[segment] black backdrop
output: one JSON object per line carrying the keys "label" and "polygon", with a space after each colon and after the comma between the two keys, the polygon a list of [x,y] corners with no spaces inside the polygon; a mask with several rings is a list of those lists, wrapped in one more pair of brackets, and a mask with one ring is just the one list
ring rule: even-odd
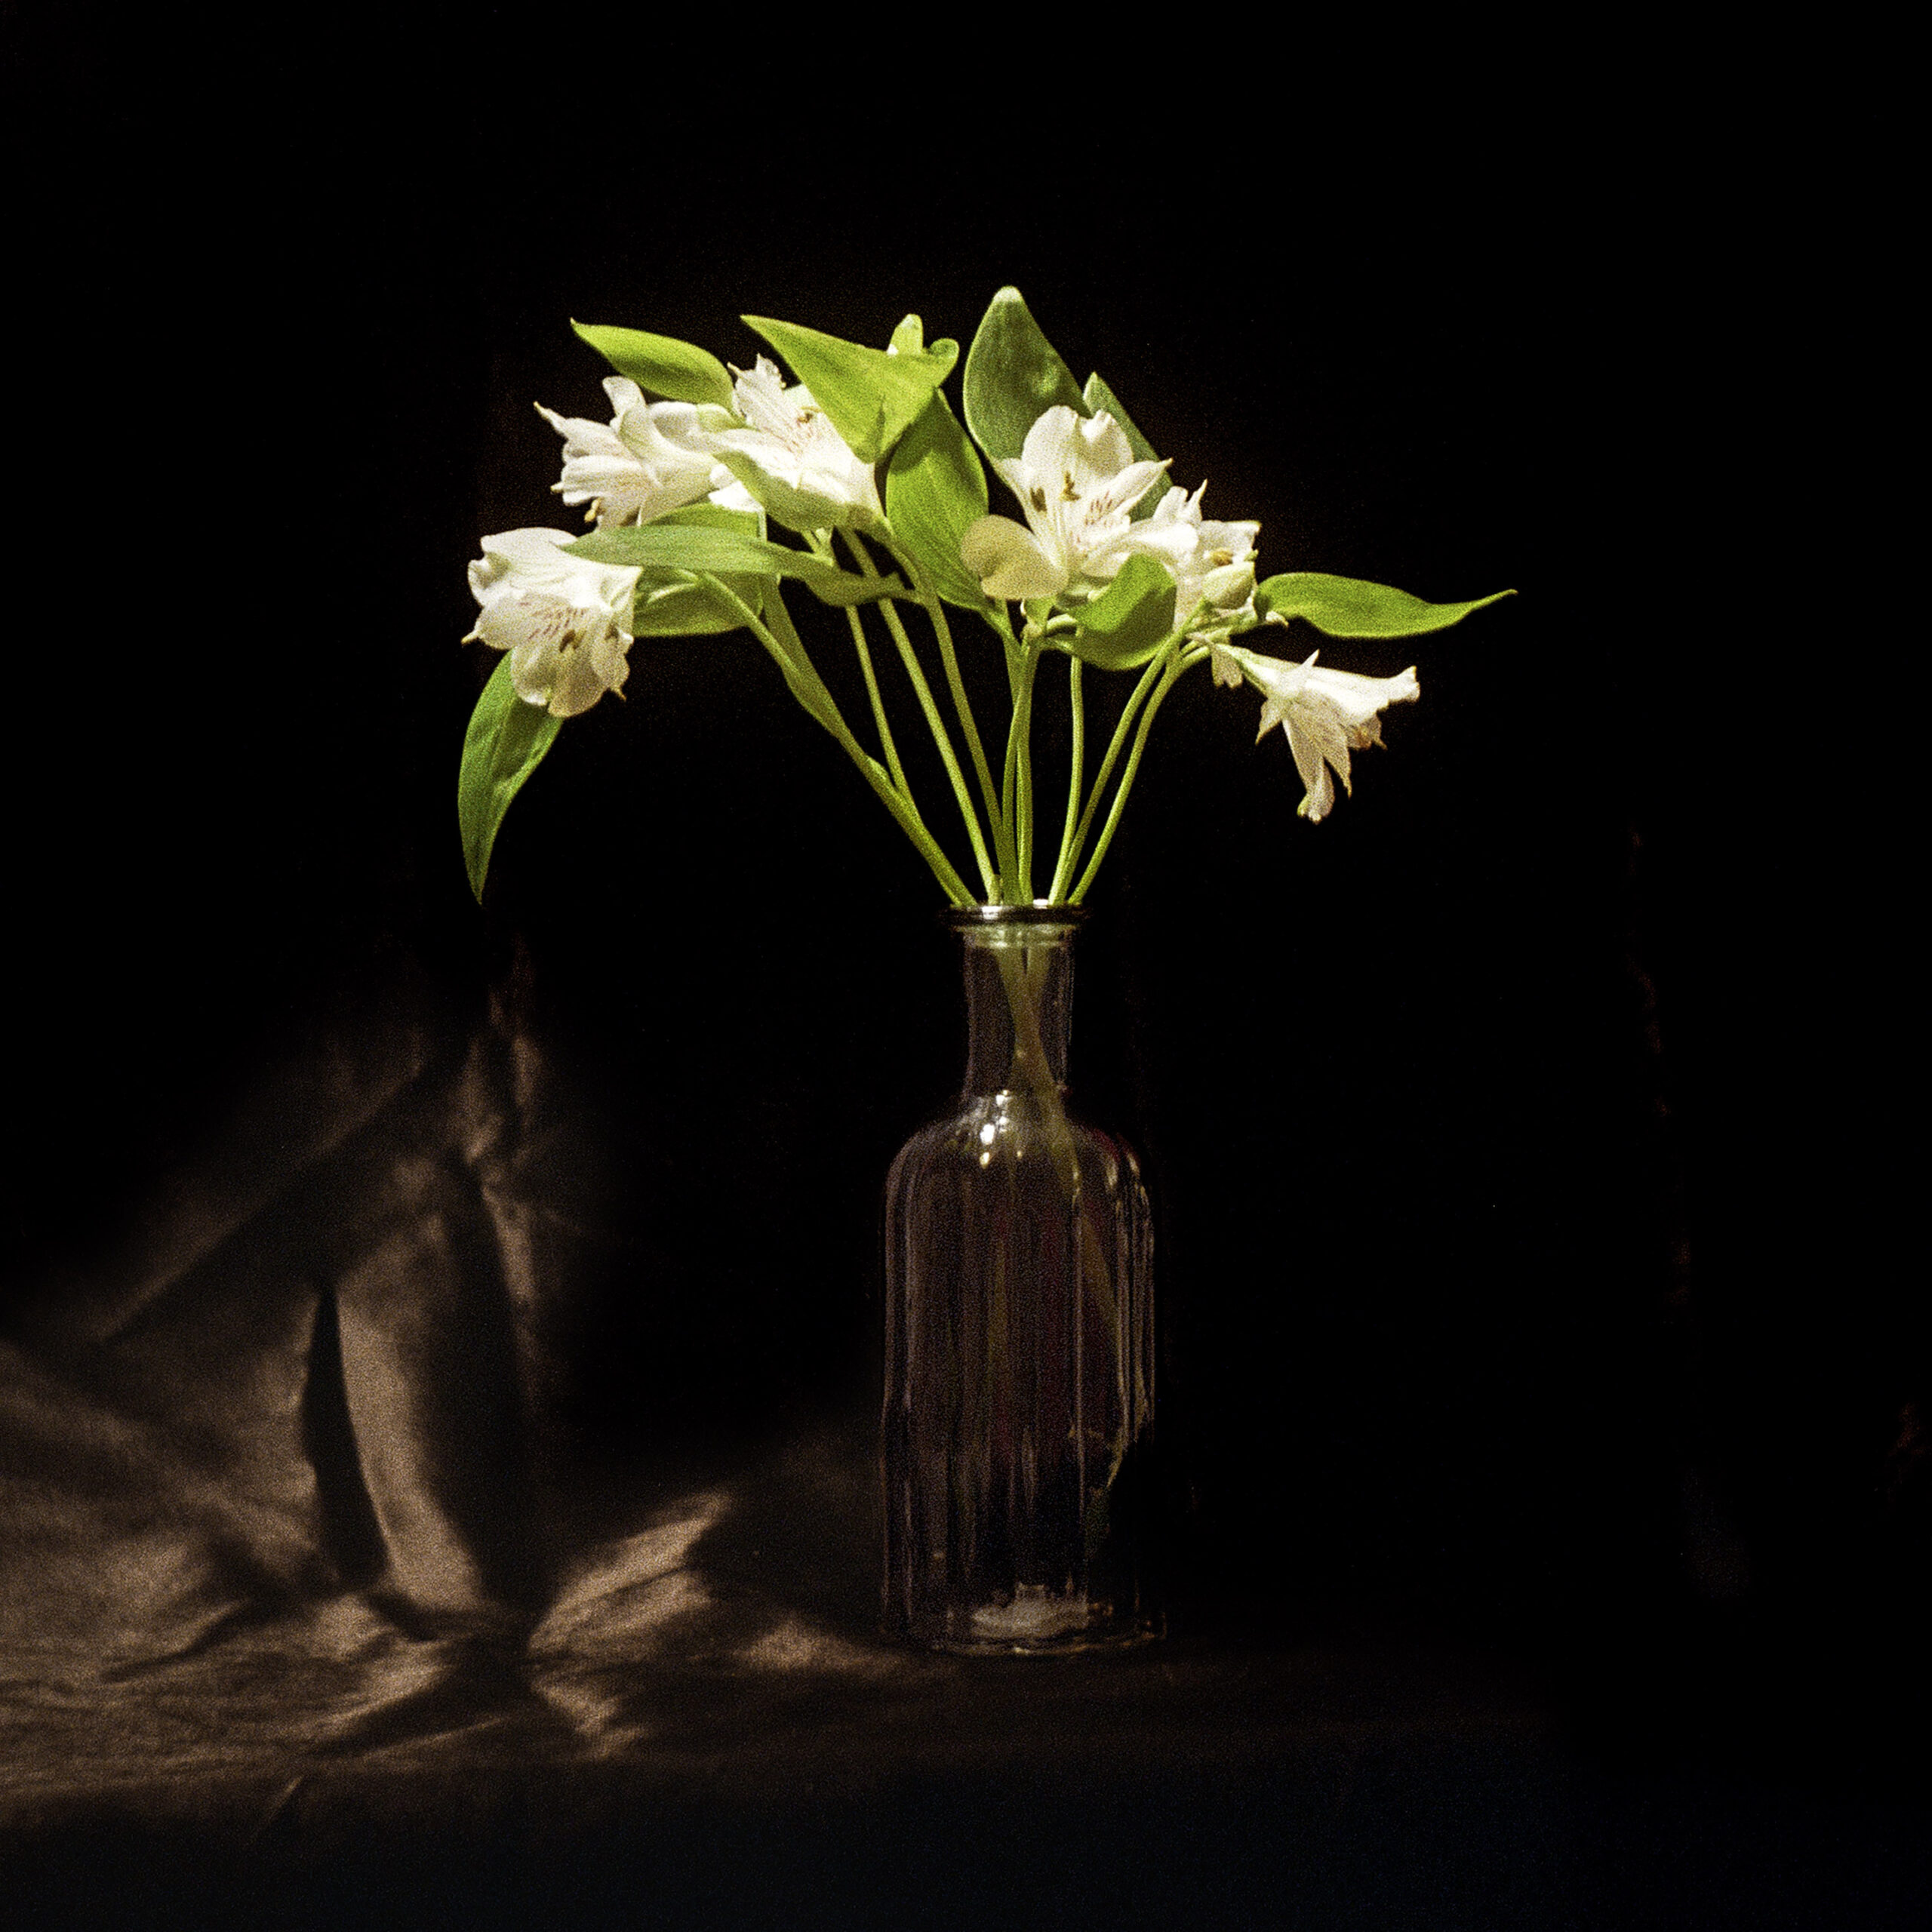
{"label": "black backdrop", "polygon": [[[601,1155],[584,1187],[611,1230],[604,1273],[582,1284],[572,1395],[586,1441],[631,1451],[746,1440],[869,1401],[879,1353],[875,1197],[890,1154],[957,1077],[955,971],[918,861],[745,639],[638,644],[627,697],[573,724],[510,817],[486,907],[468,900],[453,822],[455,759],[483,663],[462,572],[482,532],[551,520],[558,445],[530,404],[596,415],[600,371],[568,317],[649,326],[746,359],[746,310],[879,342],[906,309],[964,341],[995,288],[1016,282],[1077,374],[1097,367],[1214,512],[1260,518],[1263,565],[1367,576],[1443,599],[1514,586],[1518,598],[1413,649],[1331,645],[1324,661],[1422,681],[1330,823],[1310,828],[1280,738],[1253,747],[1254,702],[1191,678],[1168,706],[1081,943],[1075,1092],[1143,1150],[1158,1214],[1165,1432],[1192,1613],[1276,1629],[1398,1623],[1460,1632],[1549,1663],[1576,1716],[1616,1734],[1896,1741],[1925,1592],[1924,1322],[1875,1229],[1904,1162],[1853,1100],[1848,1068],[1891,1051],[1890,913],[1827,835],[1819,767],[1838,700],[1798,697],[1774,618],[1707,568],[1752,553],[1760,296],[1776,286],[1768,214],[1666,122],[1651,131],[1690,173],[1646,171],[1588,114],[1420,112],[1399,143],[1256,112],[1167,149],[1107,118],[933,110],[929,146],[770,87],[738,122],[647,88],[628,134],[601,57],[580,49],[552,91],[494,64],[468,93],[372,60],[294,88],[309,53],[251,57],[246,89],[147,87],[129,55],[103,122],[112,186],[31,201],[17,234],[51,300],[22,316],[26,480],[56,488],[57,578],[35,645],[16,640],[14,1132],[6,1232],[11,1281],[42,1287],[134,1226],[273,1069],[411,985],[463,1014],[514,980]],[[55,103],[95,87],[97,52],[64,50],[34,72]],[[17,123],[30,178],[50,180],[66,148]],[[1861,778],[1862,824],[1883,828],[1886,780]],[[838,675],[840,629],[798,610]]]}

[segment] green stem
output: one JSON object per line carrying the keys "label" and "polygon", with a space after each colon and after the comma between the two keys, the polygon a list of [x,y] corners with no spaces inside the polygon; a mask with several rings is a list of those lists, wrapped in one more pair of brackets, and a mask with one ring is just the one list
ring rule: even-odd
{"label": "green stem", "polygon": [[[989,858],[970,795],[941,716],[909,638],[890,598],[880,600],[888,629],[900,651],[958,801],[977,861],[982,872],[988,903],[997,903],[1000,880]],[[866,574],[875,578],[880,574],[869,554],[850,530],[843,533]]]}
{"label": "green stem", "polygon": [[[1040,1019],[1040,997],[1048,968],[1044,951],[1036,964],[1030,947],[995,948],[995,956],[1014,1026],[1014,1085],[1030,1093],[1038,1106],[1045,1150],[1058,1171],[1069,1208],[1074,1214],[1081,1276],[1091,1291],[1113,1346],[1117,1375],[1121,1369],[1117,1305],[1105,1265],[1106,1248],[1093,1204],[1083,1198],[1078,1153],[1064,1100],[1048,1063]],[[1127,1395],[1123,1379],[1120,1386],[1123,1404]]]}
{"label": "green stem", "polygon": [[1010,723],[1008,743],[1003,766],[1001,797],[1004,820],[1010,826],[1016,821],[1016,777],[1018,752],[1018,736],[1014,727],[1017,721],[1020,694],[1019,675],[1016,669],[1013,688],[1014,712]]}
{"label": "green stem", "polygon": [[1010,826],[1004,817],[1001,795],[995,792],[983,746],[964,687],[944,607],[919,561],[888,537],[881,538],[890,552],[904,568],[934,628],[949,687],[981,789],[1003,866],[1010,868],[1015,854]]}
{"label": "green stem", "polygon": [[790,650],[720,577],[707,574],[703,579],[730,603],[777,664],[800,704],[835,738],[918,849],[953,904],[968,906],[977,903],[924,825],[912,801],[895,788],[890,774],[860,746],[806,655],[774,582],[766,608],[778,618],[791,647]]}
{"label": "green stem", "polygon": [[1061,844],[1048,897],[1050,903],[1057,903],[1066,889],[1075,857],[1073,841],[1080,803],[1084,764],[1084,702],[1081,660],[1069,653],[1069,692],[1072,719],[1072,737],[1066,808]]}
{"label": "green stem", "polygon": [[1014,810],[1018,903],[1032,903],[1033,808],[1030,739],[1034,682],[1041,653],[1037,646],[1027,651],[1022,666],[1020,687],[1010,734],[1010,745],[1017,740],[1018,752],[1014,762]]}
{"label": "green stem", "polygon": [[911,794],[885,712],[857,605],[847,606],[848,621],[881,746],[896,786],[909,800]]}
{"label": "green stem", "polygon": [[[864,634],[858,606],[846,606],[848,623],[868,694],[869,701],[883,750],[896,784],[909,801],[912,796],[884,708],[867,641]],[[804,533],[808,549],[825,561],[836,564],[828,531],[809,531]]]}
{"label": "green stem", "polygon": [[1127,797],[1133,786],[1152,722],[1168,691],[1186,670],[1208,656],[1206,648],[1174,651],[1171,645],[1154,660],[1155,665],[1165,664],[1158,683],[1143,711],[1134,743],[1107,819],[1090,861],[1068,902],[1079,904],[1104,858],[1120,820]]}
{"label": "green stem", "polygon": [[1084,849],[1088,835],[1112,770],[1126,743],[1143,702],[1158,680],[1165,648],[1151,660],[1122,710],[1066,854],[1066,877],[1071,880]]}

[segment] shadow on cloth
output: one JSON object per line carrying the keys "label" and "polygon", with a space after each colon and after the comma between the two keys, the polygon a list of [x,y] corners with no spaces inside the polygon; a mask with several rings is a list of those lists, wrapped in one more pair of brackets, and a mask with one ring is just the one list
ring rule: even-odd
{"label": "shadow on cloth", "polygon": [[899,1666],[873,1640],[869,1425],[792,1445],[764,1469],[709,1469],[681,1486],[657,1472],[577,1463],[561,1389],[572,1284],[613,1239],[583,1184],[583,1130],[506,1005],[466,1026],[428,998],[401,1001],[269,1082],[223,1144],[187,1171],[118,1253],[28,1302],[0,1346],[0,1755],[16,1801],[217,1773],[260,1774],[318,1753],[598,1757],[665,1730],[709,1696],[676,1691],[672,1679],[868,1678]]}

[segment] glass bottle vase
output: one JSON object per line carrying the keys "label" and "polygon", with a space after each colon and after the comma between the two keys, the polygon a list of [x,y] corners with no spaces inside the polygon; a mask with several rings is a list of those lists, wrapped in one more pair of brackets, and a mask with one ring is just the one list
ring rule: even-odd
{"label": "glass bottle vase", "polygon": [[1137,1161],[1123,1142],[1072,1116],[1065,1096],[1075,909],[1040,906],[966,908],[947,915],[962,942],[969,1036],[965,1081],[956,1107],[912,1137],[892,1164],[885,1201],[887,1330],[881,1456],[885,1521],[884,1628],[930,1648],[976,1653],[1051,1652],[1131,1643],[1160,1634],[1147,1573],[1147,1473],[1154,1397],[1151,1220]]}

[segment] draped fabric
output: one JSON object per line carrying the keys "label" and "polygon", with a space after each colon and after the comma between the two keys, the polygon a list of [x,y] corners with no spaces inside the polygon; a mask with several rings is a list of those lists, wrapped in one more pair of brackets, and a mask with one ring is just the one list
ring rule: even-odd
{"label": "draped fabric", "polygon": [[[861,1924],[875,1893],[906,1923],[1025,1858],[1075,1887],[1078,1863],[1165,1886],[1174,1846],[1261,1832],[1278,1802],[1327,1831],[1367,1749],[1406,1755],[1405,1803],[1444,1773],[1457,1790],[1521,1790],[1545,1730],[1532,1699],[1411,1660],[1192,1650],[1035,1665],[916,1656],[878,1638],[875,1417],[851,1412],[724,1451],[613,1459],[575,1436],[568,1304],[611,1238],[581,1110],[506,1004],[476,1022],[395,992],[264,1083],[210,1147],[181,1158],[131,1240],[27,1297],[0,1344],[0,1841],[33,1922],[120,1923],[137,1897],[146,1924],[368,1923],[377,1900],[413,1924],[629,1923],[640,1896],[693,1923]],[[1231,1844],[1214,1855],[1249,1890],[1277,1883],[1279,1858]],[[605,1889],[591,1918],[549,1915],[560,1875]],[[1512,1797],[1499,1828],[1508,1839],[1543,1826]]]}
{"label": "draped fabric", "polygon": [[0,1342],[0,1853],[23,1923],[163,1926],[1015,1924],[1110,1911],[1109,1922],[1456,1925],[1738,1922],[1734,1910],[1823,1927],[1927,1894],[1920,1812],[1788,1801],[1709,1782],[1616,1782],[1565,1753],[1540,1692],[1491,1663],[1404,1644],[1185,1638],[1153,1653],[1048,1663],[917,1657],[878,1639],[873,1417],[849,1414],[731,1451],[622,1460],[586,1452],[573,1434],[568,1303],[609,1240],[582,1118],[507,1006],[470,1025],[432,999],[394,998],[273,1078],[201,1156],[186,1152],[132,1239],[26,1297]]}
{"label": "draped fabric", "polygon": [[777,1601],[697,1581],[692,1552],[710,1537],[728,1572],[734,1494],[720,1481],[686,1486],[574,1460],[554,1330],[558,1306],[599,1229],[569,1211],[582,1198],[583,1128],[552,1103],[541,1054],[500,1007],[472,1030],[423,1001],[399,1004],[272,1079],[202,1161],[189,1160],[122,1253],[30,1300],[0,1348],[0,1753],[13,1798],[38,1799],[189,1774],[275,1771],[307,1755],[399,1747],[426,1739],[552,1755],[605,1752],[637,1729],[626,1690],[641,1658],[664,1651],[877,1674],[883,1659],[864,1646],[872,1571],[864,1433],[792,1447],[761,1486],[768,1505],[807,1513],[772,1546],[835,1549],[844,1638],[798,1619],[816,1586],[789,1574]]}
{"label": "draped fabric", "polygon": [[[1175,1850],[1233,1835],[1205,1857],[1243,1897],[1279,1884],[1273,1808],[1284,1804],[1320,1835],[1350,1800],[1365,1749],[1401,1756],[1404,1804],[1439,1781],[1465,1794],[1463,1837],[1497,1792],[1503,1842],[1546,1829],[1529,1763],[1545,1730],[1532,1700],[1410,1660],[1191,1652],[1011,1666],[900,1651],[875,1635],[878,1547],[872,1416],[837,1417],[750,1449],[626,1463],[582,1453],[571,1432],[564,1306],[606,1234],[583,1186],[583,1128],[507,1008],[466,1026],[432,1001],[398,999],[278,1075],[154,1204],[134,1241],[29,1297],[0,1346],[0,1829],[14,1899],[33,1923],[506,1924],[635,1922],[641,1900],[685,1924],[924,1922],[1032,1863],[1059,1888],[1130,1880],[1146,1902],[1171,1896]],[[1351,1830],[1371,1839],[1386,1828],[1374,1804]]]}

